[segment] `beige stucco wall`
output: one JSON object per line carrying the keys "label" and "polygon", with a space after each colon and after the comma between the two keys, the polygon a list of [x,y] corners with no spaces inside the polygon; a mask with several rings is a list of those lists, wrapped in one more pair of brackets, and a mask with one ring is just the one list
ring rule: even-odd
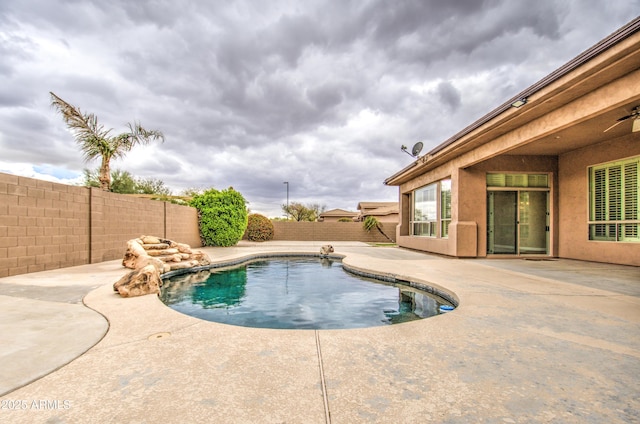
{"label": "beige stucco wall", "polygon": [[[549,173],[552,184],[556,181],[557,161],[554,156],[515,156],[505,155],[495,157],[466,168],[462,159],[455,160],[424,174],[400,187],[400,198],[402,215],[401,224],[398,229],[398,244],[405,247],[446,255],[461,257],[486,257],[487,206],[486,201],[486,172],[511,173]],[[438,238],[409,236],[409,230],[411,191],[426,185],[447,178],[452,178],[452,219],[449,229],[449,237],[445,239]],[[550,205],[553,223],[557,216],[557,192],[552,186]],[[557,237],[552,234],[550,247],[553,254],[557,249]]]}
{"label": "beige stucco wall", "polygon": [[[588,167],[594,165],[640,155],[640,145],[637,134],[631,134],[625,137],[567,153],[559,156],[497,156],[467,168],[450,169],[460,164],[453,162],[432,171],[401,186],[401,209],[403,218],[398,229],[398,245],[405,247],[441,254],[462,257],[485,257],[487,240],[486,173],[548,173],[550,177],[550,256],[640,266],[640,243],[601,242],[588,240]],[[452,180],[452,221],[448,239],[409,236],[410,191],[447,177],[449,173]]]}
{"label": "beige stucco wall", "polygon": [[555,256],[558,250],[557,238],[558,222],[558,191],[556,186],[558,165],[557,158],[553,156],[518,156],[504,155],[487,160],[465,170],[461,170],[461,178],[464,186],[464,190],[460,197],[464,199],[459,209],[463,221],[469,221],[478,223],[478,256],[483,257],[487,255],[487,200],[486,173],[545,173],[549,175],[550,187],[550,201],[549,208],[551,216],[550,255]]}
{"label": "beige stucco wall", "polygon": [[640,266],[640,243],[629,243],[594,241],[588,240],[588,229],[589,193],[588,170],[590,166],[640,155],[640,138],[637,133],[625,137],[564,154],[559,157],[559,257]]}

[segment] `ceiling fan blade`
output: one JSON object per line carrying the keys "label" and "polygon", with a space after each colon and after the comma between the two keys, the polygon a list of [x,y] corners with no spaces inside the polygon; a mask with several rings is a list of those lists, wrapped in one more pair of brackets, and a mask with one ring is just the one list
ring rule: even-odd
{"label": "ceiling fan blade", "polygon": [[624,121],[636,115],[632,114],[630,115],[624,116],[620,118],[617,119],[615,123],[605,130],[602,132],[606,132],[610,130],[618,125]]}
{"label": "ceiling fan blade", "polygon": [[603,131],[604,132],[606,132],[612,129],[623,122],[625,120],[616,120],[618,121]]}

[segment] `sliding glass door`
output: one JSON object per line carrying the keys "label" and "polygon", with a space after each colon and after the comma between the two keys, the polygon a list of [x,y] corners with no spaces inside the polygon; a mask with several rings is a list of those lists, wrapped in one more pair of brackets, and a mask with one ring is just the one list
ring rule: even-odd
{"label": "sliding glass door", "polygon": [[487,254],[509,254],[516,255],[539,254],[548,254],[549,238],[549,232],[548,191],[542,190],[538,191],[516,190],[501,190],[497,191],[488,191],[487,204]]}

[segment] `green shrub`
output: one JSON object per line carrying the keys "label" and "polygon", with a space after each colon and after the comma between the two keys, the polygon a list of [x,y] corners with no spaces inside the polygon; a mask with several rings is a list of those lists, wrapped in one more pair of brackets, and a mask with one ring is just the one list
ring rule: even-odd
{"label": "green shrub", "polygon": [[231,187],[228,189],[220,191],[214,189],[210,189],[196,196],[190,201],[190,205],[198,209],[200,225],[200,235],[204,246],[221,246],[223,247],[235,245],[242,237],[247,227],[247,213],[245,198]]}
{"label": "green shrub", "polygon": [[345,218],[340,218],[339,217],[338,222],[354,222],[353,219],[344,217]]}
{"label": "green shrub", "polygon": [[248,216],[248,221],[246,233],[246,238],[251,241],[265,241],[272,240],[274,235],[274,227],[272,222],[266,217],[262,215],[253,213]]}
{"label": "green shrub", "polygon": [[363,224],[363,228],[368,232],[375,228],[382,235],[388,240],[393,243],[393,240],[385,234],[381,227],[379,222],[378,219],[373,216],[368,216],[364,219]]}
{"label": "green shrub", "polygon": [[379,227],[379,223],[377,219],[373,216],[367,216],[364,220],[363,222],[363,226],[366,231],[369,232],[373,229]]}

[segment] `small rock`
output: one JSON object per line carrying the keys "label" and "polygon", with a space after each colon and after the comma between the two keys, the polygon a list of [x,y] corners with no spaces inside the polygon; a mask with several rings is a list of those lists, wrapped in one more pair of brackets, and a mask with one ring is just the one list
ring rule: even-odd
{"label": "small rock", "polygon": [[184,253],[191,254],[192,252],[192,251],[189,245],[181,243],[177,243],[175,247],[177,248],[180,253]]}
{"label": "small rock", "polygon": [[169,244],[162,243],[159,243],[155,244],[146,244],[143,246],[146,251],[155,250],[161,250],[168,249],[170,248]]}
{"label": "small rock", "polygon": [[160,244],[161,242],[159,238],[158,237],[150,236],[142,236],[140,237],[144,244]]}

